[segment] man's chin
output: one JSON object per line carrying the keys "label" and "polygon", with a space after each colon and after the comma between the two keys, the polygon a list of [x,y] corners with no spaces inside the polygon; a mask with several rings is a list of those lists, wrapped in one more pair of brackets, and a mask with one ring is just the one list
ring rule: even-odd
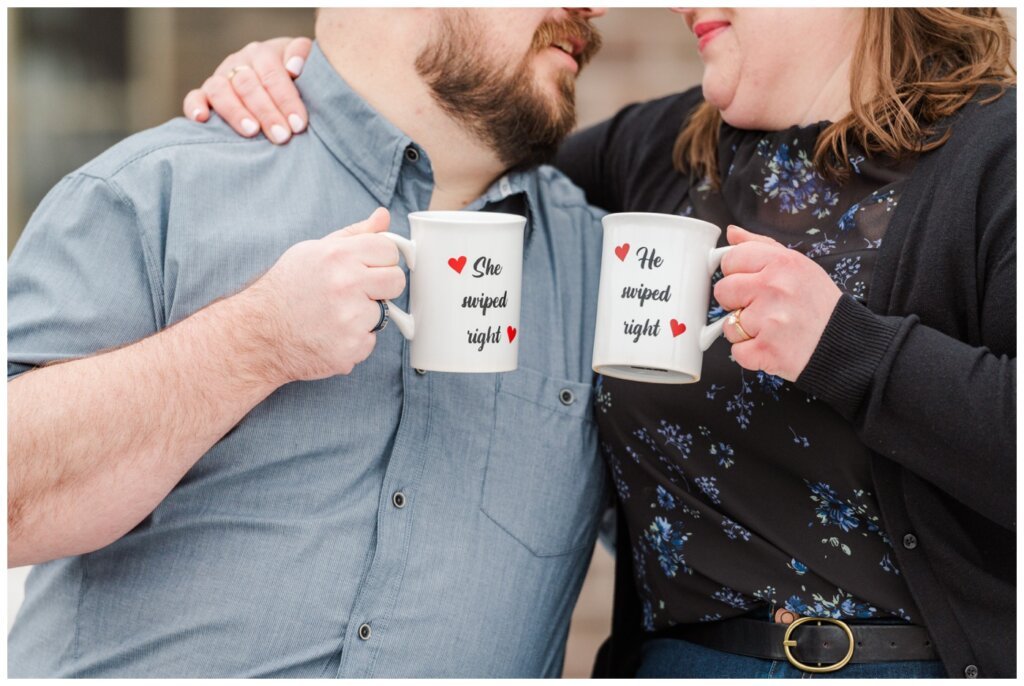
{"label": "man's chin", "polygon": [[569,113],[575,118],[575,77],[567,72],[563,72],[548,80],[544,91],[547,108],[550,115],[554,118],[560,118]]}

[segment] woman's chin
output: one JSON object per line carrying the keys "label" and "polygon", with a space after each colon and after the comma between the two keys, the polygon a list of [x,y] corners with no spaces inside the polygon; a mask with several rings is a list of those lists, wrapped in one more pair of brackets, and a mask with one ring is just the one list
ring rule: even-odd
{"label": "woman's chin", "polygon": [[739,129],[757,129],[764,128],[758,118],[754,116],[750,113],[734,107],[729,107],[723,108],[719,107],[719,112],[723,121],[733,127]]}
{"label": "woman's chin", "polygon": [[715,107],[720,111],[726,111],[732,103],[733,97],[736,89],[725,83],[712,72],[706,69],[702,83],[702,91],[704,100]]}
{"label": "woman's chin", "polygon": [[765,128],[765,119],[762,113],[748,103],[738,102],[731,90],[727,93],[710,91],[705,87],[704,92],[704,99],[718,110],[723,121],[731,126],[740,129],[756,129]]}

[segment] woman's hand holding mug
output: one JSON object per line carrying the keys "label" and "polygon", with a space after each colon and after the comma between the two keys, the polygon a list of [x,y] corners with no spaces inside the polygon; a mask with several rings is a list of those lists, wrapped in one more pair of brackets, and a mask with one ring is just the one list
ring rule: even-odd
{"label": "woman's hand holding mug", "polygon": [[824,269],[803,254],[787,248],[770,238],[754,234],[736,226],[728,226],[727,239],[735,247],[723,258],[721,266],[724,276],[714,287],[715,298],[724,309],[733,313],[742,309],[738,317],[739,327],[729,319],[724,328],[725,335],[732,344],[732,357],[741,366],[750,370],[761,370],[792,382],[800,376],[810,359],[842,293]]}

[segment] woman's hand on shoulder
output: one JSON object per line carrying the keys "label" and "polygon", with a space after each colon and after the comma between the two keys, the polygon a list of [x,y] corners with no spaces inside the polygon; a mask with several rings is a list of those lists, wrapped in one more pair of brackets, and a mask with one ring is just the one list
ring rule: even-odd
{"label": "woman's hand on shoulder", "polygon": [[293,80],[301,73],[313,45],[309,38],[282,37],[248,44],[240,50],[227,56],[200,88],[190,91],[184,99],[183,108],[186,117],[198,122],[207,122],[213,110],[242,136],[251,137],[262,131],[269,140],[278,144],[286,143],[293,135],[304,131],[308,123],[308,115]]}
{"label": "woman's hand on shoulder", "polygon": [[738,326],[728,320],[724,327],[725,336],[732,344],[732,358],[748,370],[761,370],[792,382],[800,376],[817,346],[842,292],[823,268],[802,253],[785,247],[770,238],[754,234],[736,226],[728,226],[727,239],[735,247],[724,256],[721,266],[724,276],[714,287],[715,298],[727,312],[741,309]]}

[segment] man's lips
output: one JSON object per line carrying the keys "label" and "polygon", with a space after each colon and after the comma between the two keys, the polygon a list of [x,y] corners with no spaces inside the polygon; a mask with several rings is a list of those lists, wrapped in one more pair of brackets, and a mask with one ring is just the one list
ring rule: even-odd
{"label": "man's lips", "polygon": [[579,70],[579,64],[577,58],[573,55],[554,45],[552,45],[547,49],[555,55],[558,60],[563,61],[568,68],[570,68],[573,73],[577,73]]}
{"label": "man's lips", "polygon": [[706,44],[716,36],[724,29],[731,24],[726,21],[706,21],[694,25],[693,29],[694,33],[698,39],[698,45],[699,49],[703,49]]}
{"label": "man's lips", "polygon": [[581,39],[573,37],[564,37],[552,42],[548,47],[568,58],[567,64],[571,61],[574,72],[579,70],[580,57],[587,46],[586,42]]}
{"label": "man's lips", "polygon": [[582,54],[587,46],[587,43],[584,39],[576,37],[569,37],[565,39],[571,47],[572,53],[575,58]]}
{"label": "man's lips", "polygon": [[551,47],[561,50],[576,59],[582,54],[587,44],[582,39],[570,37],[565,37],[552,42]]}

